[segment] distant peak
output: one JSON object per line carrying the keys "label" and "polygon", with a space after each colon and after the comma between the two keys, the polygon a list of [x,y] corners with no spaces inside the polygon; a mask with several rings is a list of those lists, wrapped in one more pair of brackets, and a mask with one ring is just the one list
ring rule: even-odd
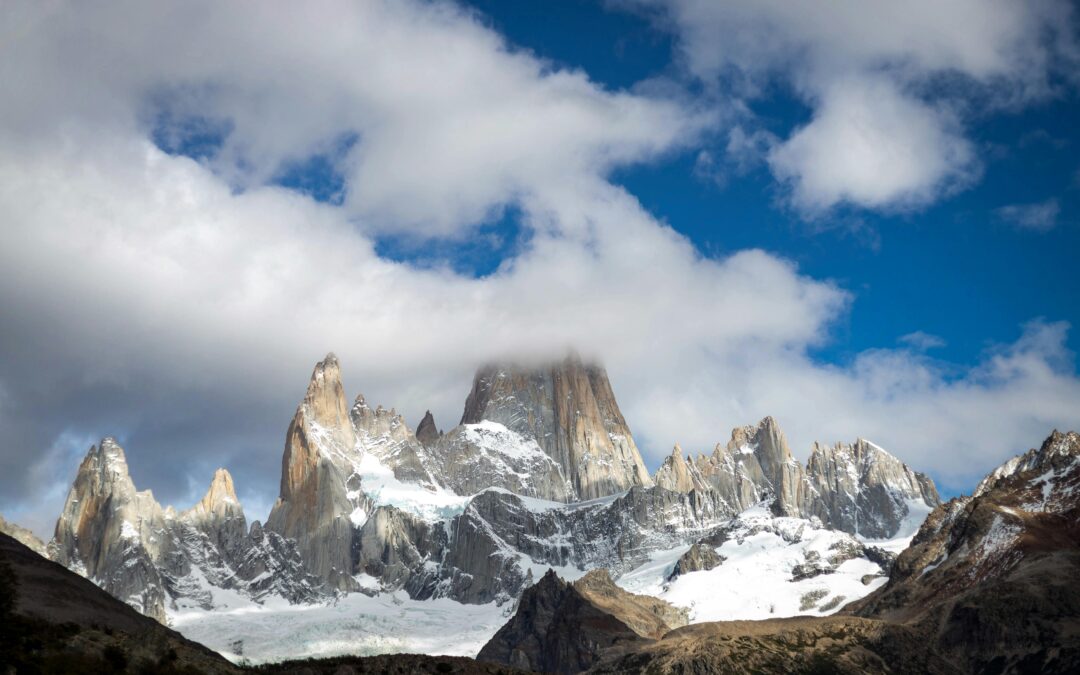
{"label": "distant peak", "polygon": [[425,447],[429,447],[436,442],[441,435],[436,426],[432,413],[428,409],[416,429],[416,437]]}

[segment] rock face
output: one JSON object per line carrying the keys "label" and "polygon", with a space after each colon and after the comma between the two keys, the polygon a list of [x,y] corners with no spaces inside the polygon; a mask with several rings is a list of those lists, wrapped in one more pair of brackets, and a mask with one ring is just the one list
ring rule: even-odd
{"label": "rock face", "polygon": [[917,502],[927,510],[939,504],[940,500],[933,482],[927,476],[915,472],[878,446],[859,438],[853,445],[839,444],[831,448],[815,444],[805,471],[793,456],[776,420],[768,416],[758,424],[734,429],[726,446],[717,445],[711,455],[700,455],[692,461],[684,460],[680,449],[667,458],[654,477],[656,484],[681,492],[714,490],[736,513],[768,499],[775,515],[808,518],[816,517],[829,527],[872,538],[889,538],[898,531],[910,513],[910,503]]}
{"label": "rock face", "polygon": [[388,410],[379,405],[372,410],[362,394],[357,397],[350,414],[358,446],[349,459],[355,463],[363,452],[371,453],[393,470],[395,477],[404,482],[417,483],[430,487],[437,485],[437,478],[431,474],[431,462],[425,446],[411,430],[395,409]]}
{"label": "rock face", "polygon": [[1080,664],[1080,635],[1074,630],[1080,617],[1080,591],[1074,582],[1080,572],[1080,434],[1054,432],[1040,447],[1010,461],[990,474],[971,497],[960,497],[938,507],[925,522],[909,548],[899,555],[887,585],[847,609],[858,615],[913,623],[924,628],[928,645],[967,672],[1073,672]]}
{"label": "rock face", "polygon": [[598,366],[584,364],[574,355],[561,362],[538,368],[503,365],[488,366],[478,372],[467,400],[461,424],[474,424],[484,421],[496,422],[524,437],[534,439],[545,453],[563,470],[572,487],[568,501],[588,500],[624,491],[634,486],[649,486],[651,481],[633,438],[616,402],[606,372]]}
{"label": "rock face", "polygon": [[572,583],[573,587],[596,607],[616,617],[642,637],[658,639],[670,631],[689,624],[688,610],[674,606],[665,601],[649,596],[630,593],[615,585],[606,569],[600,568],[591,571]]}
{"label": "rock face", "polygon": [[0,515],[0,533],[8,535],[40,555],[47,556],[46,545],[35,535],[31,531],[5,519]]}
{"label": "rock face", "polygon": [[724,557],[717,553],[714,547],[704,542],[697,542],[688,551],[679,558],[669,578],[672,580],[682,575],[690,572],[714,569],[724,561]]}
{"label": "rock face", "polygon": [[555,501],[565,502],[574,494],[572,485],[563,472],[563,468],[544,452],[535,440],[521,435],[496,422],[482,421],[477,423],[459,425],[442,436],[428,451],[431,472],[440,485],[460,495],[474,494],[491,487],[500,488],[521,495]]}
{"label": "rock face", "polygon": [[425,414],[418,426],[416,430],[416,439],[425,447],[430,447],[436,443],[442,434],[436,427],[432,413],[428,410]]}
{"label": "rock face", "polygon": [[637,642],[642,638],[624,622],[593,604],[587,597],[549,570],[539,582],[523,593],[516,614],[479,652],[477,660],[499,663],[526,670],[547,673],[578,673],[589,668],[604,649],[621,642]]}
{"label": "rock face", "polygon": [[689,492],[695,490],[709,490],[709,485],[701,474],[696,465],[684,458],[681,447],[676,444],[671,455],[667,457],[654,475],[653,480],[656,485],[677,492]]}
{"label": "rock face", "polygon": [[[296,601],[319,598],[318,582],[304,573],[293,543],[276,538],[268,542],[262,534],[248,537],[245,519],[227,471],[218,470],[205,497],[192,509],[179,513],[170,507],[162,509],[149,491],[138,492],[130,478],[124,452],[114,439],[108,438],[90,449],[76,476],[48,549],[51,558],[76,571],[146,615],[164,622],[166,606],[175,606],[178,601],[209,607],[214,605],[211,587],[235,589],[257,600],[271,590]],[[256,580],[261,570],[277,570],[278,578]]]}
{"label": "rock face", "polygon": [[531,566],[575,567],[581,570],[605,568],[618,575],[648,561],[651,552],[675,547],[698,539],[733,515],[712,493],[677,493],[657,487],[638,488],[612,500],[584,505],[542,505],[537,508],[519,496],[499,491],[485,491],[472,499],[463,513],[452,522],[448,550],[437,572],[441,579],[434,594],[473,603],[500,602],[517,597],[531,581],[528,576]]}
{"label": "rock face", "polygon": [[353,565],[353,528],[349,515],[365,506],[359,494],[348,485],[353,462],[360,460],[356,452],[357,440],[341,381],[339,364],[335,356],[331,354],[316,365],[305,395],[288,429],[282,463],[280,494],[266,523],[266,529],[296,542],[302,558],[310,571],[336,588],[349,590]]}
{"label": "rock face", "polygon": [[808,477],[814,492],[809,511],[834,528],[872,538],[884,538],[892,536],[909,512],[908,502],[917,501],[931,507],[940,505],[940,498],[932,481],[926,476],[913,470],[879,447],[859,438],[853,445],[838,444],[830,448],[815,443],[808,465]]}

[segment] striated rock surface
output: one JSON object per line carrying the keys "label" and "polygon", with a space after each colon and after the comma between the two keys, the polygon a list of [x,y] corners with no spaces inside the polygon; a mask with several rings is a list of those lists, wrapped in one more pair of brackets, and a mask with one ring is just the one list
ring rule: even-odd
{"label": "striated rock surface", "polygon": [[566,477],[561,466],[542,450],[535,440],[521,435],[496,422],[483,421],[473,424],[459,425],[445,434],[428,450],[429,464],[440,485],[462,495],[473,494],[489,488],[501,488],[520,495],[555,501],[566,502],[573,494],[573,486]]}
{"label": "striated rock surface", "polygon": [[940,498],[932,481],[925,475],[914,471],[883,449],[863,439],[858,439],[853,445],[837,444],[830,448],[815,443],[808,463],[808,477],[814,493],[807,511],[832,527],[871,538],[886,538],[894,535],[909,513],[909,502],[920,502],[929,507],[940,505]]}
{"label": "striated rock surface", "polygon": [[524,437],[534,439],[541,448],[564,472],[572,487],[568,501],[588,500],[624,491],[634,486],[651,486],[651,480],[627,424],[620,411],[605,370],[597,366],[584,364],[574,355],[560,362],[537,368],[508,365],[487,366],[478,372],[467,400],[461,424],[475,424],[484,421],[496,422]]}
{"label": "striated rock surface", "polygon": [[430,596],[433,592],[434,579],[430,570],[447,546],[446,532],[441,523],[434,525],[391,506],[381,506],[376,509],[361,528],[359,537],[358,570],[379,580],[383,587],[389,589],[404,588],[413,596]]}
{"label": "striated rock surface", "polygon": [[352,571],[354,567],[352,514],[358,509],[364,512],[369,510],[357,485],[351,486],[348,482],[360,457],[357,450],[357,439],[341,380],[339,363],[331,353],[315,367],[305,396],[288,429],[282,463],[280,494],[272,509],[264,528],[294,541],[307,568],[334,588],[353,590]]}
{"label": "striated rock surface", "polygon": [[713,490],[737,512],[764,501],[770,502],[772,512],[779,516],[818,518],[829,527],[872,538],[887,538],[895,535],[911,512],[911,504],[916,503],[928,511],[941,502],[931,479],[912,470],[895,457],[870,442],[860,439],[851,445],[838,444],[831,448],[816,444],[805,470],[793,456],[778,423],[769,416],[757,424],[734,429],[726,446],[717,445],[711,455],[700,455],[691,462],[683,461],[679,449],[664,461],[654,479],[657,484],[676,491]]}

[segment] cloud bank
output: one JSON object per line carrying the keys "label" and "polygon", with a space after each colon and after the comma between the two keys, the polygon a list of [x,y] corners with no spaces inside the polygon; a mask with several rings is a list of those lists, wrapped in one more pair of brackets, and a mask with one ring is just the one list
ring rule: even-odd
{"label": "cloud bank", "polygon": [[943,3],[922,0],[904,3],[826,0],[792,3],[781,0],[627,0],[620,5],[649,12],[678,37],[685,70],[716,91],[722,102],[735,90],[751,107],[756,99],[779,90],[790,92],[810,109],[810,118],[766,152],[771,173],[787,186],[789,203],[808,218],[820,217],[839,206],[891,211],[917,209],[970,184],[980,174],[980,165],[962,121],[987,109],[1016,109],[1053,96],[1062,86],[1075,86],[1080,78],[1080,43],[1076,41],[1074,7],[1058,0],[1016,3],[1005,0],[965,0]]}
{"label": "cloud bank", "polygon": [[[349,392],[402,410],[413,423],[430,407],[443,428],[457,423],[474,367],[495,357],[555,357],[571,346],[606,363],[629,421],[654,467],[676,440],[689,451],[709,450],[735,427],[774,414],[802,457],[811,443],[867,436],[951,485],[965,487],[1006,456],[1037,443],[1055,425],[1076,427],[1080,387],[1062,323],[1035,320],[968,369],[934,361],[915,343],[861,353],[850,365],[823,364],[811,356],[857,298],[829,280],[806,277],[793,263],[758,249],[711,258],[642,208],[634,196],[608,179],[610,171],[692,146],[714,118],[695,103],[603,88],[579,71],[561,69],[508,45],[470,13],[450,3],[324,3],[303,9],[286,2],[253,16],[230,4],[8,4],[1,10],[13,36],[0,46],[0,81],[11,104],[0,108],[0,316],[0,429],[0,509],[47,534],[80,455],[102,434],[121,436],[138,486],[151,487],[162,501],[185,505],[197,499],[218,464],[233,470],[251,518],[262,518],[275,494],[284,432],[314,362],[331,350],[341,358]],[[410,235],[421,246],[469,236],[480,223],[512,206],[529,236],[492,274],[478,278],[439,266],[422,268],[378,256],[376,235]],[[920,195],[914,168],[890,163],[894,188],[828,186],[855,180],[843,170],[806,188],[799,168],[854,105],[840,91],[838,107],[772,150],[769,162],[789,164],[796,191],[887,203],[900,191]],[[325,203],[277,183],[282,172],[315,156],[327,158],[342,183],[340,198]],[[897,118],[918,112],[935,148],[954,136],[939,112],[893,88],[863,99],[896,107]],[[213,137],[199,160],[162,150],[201,135]],[[900,121],[872,116],[868,138],[890,134]],[[849,152],[875,154],[875,142]],[[947,158],[936,171],[954,178]]]}

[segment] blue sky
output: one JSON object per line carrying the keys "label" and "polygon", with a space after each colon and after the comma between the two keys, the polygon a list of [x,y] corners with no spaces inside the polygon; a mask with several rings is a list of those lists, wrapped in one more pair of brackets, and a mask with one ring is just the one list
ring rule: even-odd
{"label": "blue sky", "polygon": [[[822,360],[843,362],[862,350],[890,345],[900,337],[920,330],[943,339],[931,354],[953,363],[973,365],[989,345],[1016,340],[1023,322],[1039,317],[1080,324],[1080,286],[1076,268],[1080,245],[1080,100],[1075,89],[1066,89],[1056,98],[1019,110],[970,117],[967,131],[980,149],[982,176],[969,188],[915,211],[892,214],[849,208],[810,223],[778,202],[776,183],[761,164],[744,173],[732,170],[719,182],[694,171],[698,148],[618,172],[615,179],[641,200],[644,206],[675,229],[691,238],[705,255],[719,255],[749,247],[760,247],[794,260],[811,276],[833,278],[857,295],[849,317],[835,328],[836,340],[816,353]],[[562,66],[584,69],[592,79],[614,89],[672,73],[677,56],[673,36],[657,27],[650,17],[595,2],[560,2],[556,12],[546,3],[469,2],[512,43]],[[772,132],[783,137],[810,118],[808,108],[780,86],[752,107]],[[1057,199],[1060,211],[1051,232],[1029,232],[1004,221],[997,210],[1008,205],[1044,202]],[[1067,342],[1074,352],[1080,344],[1080,335],[1073,330]]]}
{"label": "blue sky", "polygon": [[475,368],[493,358],[554,358],[573,348],[607,366],[624,412],[652,469],[677,441],[690,452],[708,451],[738,426],[774,415],[803,459],[813,443],[870,438],[935,478],[947,494],[966,490],[999,462],[1040,442],[1053,427],[1080,428],[1079,296],[1074,261],[1080,249],[1080,45],[1074,4],[1063,0],[933,2],[630,0],[530,3],[444,1],[271,3],[255,16],[242,6],[211,2],[126,3],[6,3],[0,25],[14,27],[0,44],[0,84],[9,95],[0,118],[0,309],[0,423],[9,440],[0,453],[0,510],[47,531],[79,459],[94,440],[113,434],[124,443],[137,484],[182,507],[198,498],[217,465],[229,468],[251,513],[262,517],[275,497],[282,438],[314,363],[332,350],[341,358],[348,394],[399,409],[413,425],[430,408],[443,429],[456,424]]}

